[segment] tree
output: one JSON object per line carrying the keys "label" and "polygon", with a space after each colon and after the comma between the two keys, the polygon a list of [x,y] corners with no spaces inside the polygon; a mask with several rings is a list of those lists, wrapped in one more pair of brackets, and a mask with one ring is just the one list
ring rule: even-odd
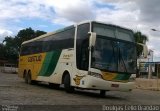
{"label": "tree", "polygon": [[5,59],[5,49],[3,44],[1,42],[0,47],[0,59]]}
{"label": "tree", "polygon": [[5,37],[4,42],[3,40],[4,46],[5,53],[4,51],[5,55],[5,58],[8,58],[9,61],[16,60],[18,57],[17,50],[15,46],[16,42],[13,37],[7,37],[9,36]]}
{"label": "tree", "polygon": [[[136,31],[138,32],[134,32],[134,35],[136,43],[141,43],[146,44],[147,40],[148,42],[148,37],[140,32],[141,31]],[[142,55],[143,47],[137,44],[136,48],[137,46],[137,57],[140,57]]]}
{"label": "tree", "polygon": [[22,42],[32,39],[41,35],[46,34],[46,32],[42,31],[39,30],[35,31],[31,28],[25,28],[27,29],[20,30],[17,35],[16,37],[15,35],[15,41],[17,42],[16,45],[18,46],[16,46],[18,50],[19,52],[20,50],[20,49]]}
{"label": "tree", "polygon": [[35,36],[33,37],[36,37],[40,36],[44,34],[46,34],[46,32],[38,30],[36,31],[35,32]]}
{"label": "tree", "polygon": [[[4,43],[0,45],[0,52],[3,51],[4,55],[2,55],[10,61],[14,61],[17,62],[18,60],[18,55],[19,57],[20,48],[23,41],[24,43],[24,41],[32,39],[46,33],[47,32],[41,31],[39,30],[35,31],[31,28],[25,28],[27,29],[20,30],[16,36],[14,37],[9,36],[11,37],[6,36],[3,42]],[[1,50],[2,49],[4,50]]]}

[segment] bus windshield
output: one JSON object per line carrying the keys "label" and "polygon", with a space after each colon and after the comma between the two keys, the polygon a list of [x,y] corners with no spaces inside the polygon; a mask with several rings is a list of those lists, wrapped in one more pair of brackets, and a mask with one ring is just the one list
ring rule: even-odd
{"label": "bus windshield", "polygon": [[93,32],[96,32],[97,35],[106,36],[110,38],[114,38],[122,40],[131,42],[135,42],[134,35],[133,37],[133,32],[130,30],[119,27],[118,26],[108,25],[97,23],[93,23]]}
{"label": "bus windshield", "polygon": [[[106,32],[104,32],[103,31],[99,29],[98,31],[97,29],[93,31],[97,31],[97,37],[95,47],[93,52],[92,50],[92,58],[91,67],[103,70],[114,72],[136,73],[136,49],[134,41],[135,40],[131,37],[133,36],[127,36],[131,38],[128,39],[127,37],[121,37],[122,35],[114,37],[115,34],[112,34],[110,29],[110,33]],[[123,33],[124,36],[128,34],[128,35],[131,33]],[[99,33],[99,32],[103,32],[103,33]],[[123,39],[120,39],[121,38]]]}

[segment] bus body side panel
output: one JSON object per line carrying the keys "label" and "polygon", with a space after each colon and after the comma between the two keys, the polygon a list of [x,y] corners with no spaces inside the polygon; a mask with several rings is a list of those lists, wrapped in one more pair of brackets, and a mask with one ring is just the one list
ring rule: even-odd
{"label": "bus body side panel", "polygon": [[19,74],[18,72],[19,77],[23,77],[23,76],[25,69],[27,74],[29,72],[27,71],[31,71],[32,80],[36,80],[37,76],[37,75],[39,71],[42,66],[42,64],[45,58],[46,54],[47,53],[39,53],[41,54],[36,54],[24,56],[21,56],[19,62],[20,60],[19,65]]}
{"label": "bus body side panel", "polygon": [[37,80],[39,81],[43,81],[53,83],[61,84],[62,80],[63,73],[67,70],[71,77],[73,74],[73,63],[74,65],[73,58],[74,53],[73,55],[73,49],[65,49],[60,52],[54,55],[50,58],[46,56],[45,61],[44,61],[40,71],[38,74],[38,76]]}
{"label": "bus body side panel", "polygon": [[68,49],[66,49],[62,51],[61,55],[57,64],[57,66],[55,70],[51,76],[50,77],[50,82],[52,82],[56,83],[61,84],[62,80],[62,77],[65,71],[67,71],[70,75],[71,76],[72,76],[73,70],[73,62],[74,64],[73,59],[74,58],[73,54],[74,56],[73,49],[72,50]]}
{"label": "bus body side panel", "polygon": [[[63,49],[65,50],[60,50],[43,53],[36,54],[24,56],[21,56],[19,61],[19,77],[23,77],[23,74],[26,69],[26,72],[31,71],[32,80],[45,81],[45,82],[56,83],[61,84],[62,80],[63,73],[67,70],[70,75],[72,79],[73,78],[72,76],[74,75],[76,71],[74,73],[73,70],[73,66],[76,64],[73,62],[74,58],[74,50],[72,49]],[[75,84],[71,81],[73,84],[73,85]]]}

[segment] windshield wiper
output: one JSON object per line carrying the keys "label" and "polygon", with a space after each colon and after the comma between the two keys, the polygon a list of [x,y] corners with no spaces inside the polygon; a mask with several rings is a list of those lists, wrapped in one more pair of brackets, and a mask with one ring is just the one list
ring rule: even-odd
{"label": "windshield wiper", "polygon": [[118,46],[119,56],[119,60],[120,62],[118,63],[119,65],[121,61],[122,61],[124,67],[126,72],[127,72],[127,70],[126,65],[122,56],[122,54],[120,48]]}
{"label": "windshield wiper", "polygon": [[[111,41],[112,50],[112,54],[109,60],[109,63],[113,64],[111,63],[112,61],[113,59],[113,62],[117,63],[115,62],[117,62],[116,59],[116,55],[114,43],[116,41]],[[117,65],[116,64],[116,69],[118,69]]]}

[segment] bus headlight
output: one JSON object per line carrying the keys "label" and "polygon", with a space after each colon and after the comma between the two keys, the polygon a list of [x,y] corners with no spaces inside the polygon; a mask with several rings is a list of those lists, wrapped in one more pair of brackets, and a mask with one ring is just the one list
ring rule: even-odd
{"label": "bus headlight", "polygon": [[99,78],[102,78],[102,75],[98,73],[92,72],[91,73],[89,70],[88,75]]}

